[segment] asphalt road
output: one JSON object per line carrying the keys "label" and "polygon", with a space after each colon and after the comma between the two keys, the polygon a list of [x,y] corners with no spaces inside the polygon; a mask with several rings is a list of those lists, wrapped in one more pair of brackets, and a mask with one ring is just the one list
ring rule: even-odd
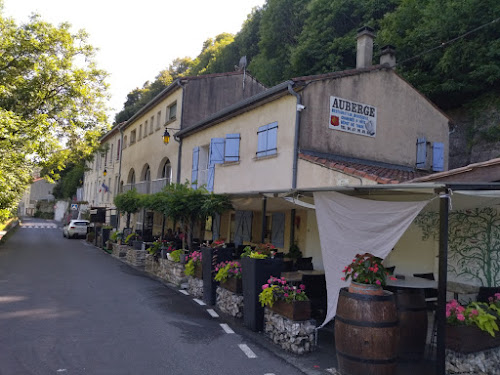
{"label": "asphalt road", "polygon": [[207,313],[207,306],[200,306],[191,298],[148,277],[81,240],[63,238],[61,228],[53,227],[50,221],[31,219],[23,222],[21,227],[0,248],[0,375],[62,374],[67,375],[85,374],[106,375],[204,374],[293,375],[303,373],[269,351],[238,333],[231,333],[231,326],[221,326],[222,321]]}

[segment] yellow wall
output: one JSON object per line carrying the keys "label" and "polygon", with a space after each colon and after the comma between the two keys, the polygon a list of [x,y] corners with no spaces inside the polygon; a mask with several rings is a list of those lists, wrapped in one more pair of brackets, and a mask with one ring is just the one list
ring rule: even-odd
{"label": "yellow wall", "polygon": [[[211,138],[225,138],[226,134],[239,133],[241,137],[240,144],[240,161],[235,163],[217,164],[215,168],[214,192],[219,193],[244,192],[274,189],[291,189],[292,183],[293,144],[295,126],[295,113],[296,99],[292,96],[288,95],[270,103],[266,104],[186,137],[183,141],[182,170],[181,181],[191,180],[192,164],[192,152],[194,147],[209,145]],[[257,143],[257,132],[259,127],[278,121],[277,144],[277,155],[256,159]]]}

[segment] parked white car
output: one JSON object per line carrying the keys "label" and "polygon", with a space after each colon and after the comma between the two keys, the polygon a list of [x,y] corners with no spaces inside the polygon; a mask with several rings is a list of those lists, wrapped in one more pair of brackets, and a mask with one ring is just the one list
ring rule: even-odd
{"label": "parked white car", "polygon": [[85,220],[71,220],[69,224],[63,227],[63,236],[69,238],[73,238],[81,236],[86,236],[87,232],[87,228],[89,224],[89,221]]}

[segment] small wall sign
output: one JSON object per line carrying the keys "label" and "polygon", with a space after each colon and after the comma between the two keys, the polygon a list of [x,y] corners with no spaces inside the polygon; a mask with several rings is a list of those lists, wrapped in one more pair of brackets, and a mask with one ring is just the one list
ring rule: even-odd
{"label": "small wall sign", "polygon": [[78,210],[78,204],[71,204],[71,210]]}
{"label": "small wall sign", "polygon": [[333,96],[330,96],[330,121],[329,128],[346,132],[372,137],[376,136],[377,111],[376,107],[370,105],[349,100]]}

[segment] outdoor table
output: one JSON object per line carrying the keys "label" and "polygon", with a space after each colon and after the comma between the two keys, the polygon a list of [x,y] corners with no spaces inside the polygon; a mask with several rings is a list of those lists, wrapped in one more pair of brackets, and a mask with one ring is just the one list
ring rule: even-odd
{"label": "outdoor table", "polygon": [[426,289],[428,288],[433,289],[437,289],[437,280],[429,280],[424,278],[409,276],[405,276],[405,278],[403,279],[396,278],[396,280],[387,279],[386,285],[397,288],[409,288]]}

